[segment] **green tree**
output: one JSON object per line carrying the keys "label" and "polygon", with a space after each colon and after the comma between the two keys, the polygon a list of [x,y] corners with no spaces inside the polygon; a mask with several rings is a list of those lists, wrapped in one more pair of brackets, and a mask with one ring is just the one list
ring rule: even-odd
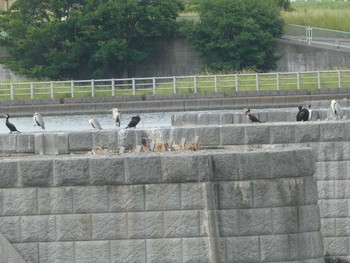
{"label": "green tree", "polygon": [[208,59],[209,69],[216,71],[226,71],[248,69],[264,71],[272,69],[276,66],[277,57],[274,54],[274,50],[276,39],[282,35],[283,29],[283,21],[280,15],[280,8],[267,2],[259,0],[201,0],[199,6],[199,10],[200,22],[193,24],[192,28],[187,33],[195,48],[200,52]]}
{"label": "green tree", "polygon": [[126,77],[129,69],[149,56],[155,47],[151,43],[152,37],[157,36],[172,35],[176,30],[176,20],[179,11],[182,6],[180,0],[29,0],[17,0],[8,12],[2,12],[0,19],[0,45],[5,46],[9,56],[2,60],[8,67],[20,74],[41,78],[59,79],[70,78],[78,78],[82,72],[91,72],[93,77],[103,77],[109,75]]}

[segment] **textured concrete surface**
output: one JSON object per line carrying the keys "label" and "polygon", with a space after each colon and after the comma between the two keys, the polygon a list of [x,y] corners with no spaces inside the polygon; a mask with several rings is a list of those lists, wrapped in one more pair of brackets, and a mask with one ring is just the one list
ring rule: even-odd
{"label": "textured concrete surface", "polygon": [[[127,149],[131,149],[142,143],[149,143],[156,140],[162,140],[167,141],[171,140],[175,143],[180,144],[182,139],[186,138],[188,142],[192,142],[197,135],[200,139],[200,145],[213,147],[231,145],[243,145],[276,144],[289,144],[300,143],[349,141],[350,135],[346,132],[350,126],[347,120],[336,121],[332,120],[324,121],[296,122],[273,122],[244,124],[214,124],[219,121],[215,114],[202,113],[196,117],[204,125],[185,125],[181,127],[177,127],[153,129],[105,130],[99,131],[91,130],[79,132],[60,132],[59,135],[62,139],[57,147],[64,150],[62,153],[83,152],[90,151],[96,147],[100,147],[112,150],[116,150],[123,146]],[[22,133],[18,134],[0,134],[0,148],[2,153],[11,153],[26,154],[39,153],[40,144],[35,143],[35,137],[39,134],[27,133]],[[221,118],[226,120],[231,118]]]}
{"label": "textured concrete surface", "polygon": [[[39,112],[46,115],[54,115],[71,114],[69,115],[96,113],[104,113],[109,112],[111,108],[117,107],[128,113],[140,112],[183,111],[214,110],[241,109],[248,107],[256,109],[277,108],[296,108],[307,101],[327,101],[329,107],[331,99],[341,100],[348,97],[348,88],[340,88],[338,89],[325,89],[313,91],[308,95],[306,90],[295,90],[287,91],[283,90],[275,91],[247,91],[232,92],[226,96],[222,93],[173,94],[163,95],[152,95],[142,96],[138,95],[130,96],[88,97],[66,98],[64,100],[54,99],[12,101],[0,101],[0,107],[3,112],[11,113],[11,116],[32,116],[34,112]],[[313,107],[314,110],[319,107]],[[310,105],[307,102],[306,106]]]}
{"label": "textured concrete surface", "polygon": [[106,156],[86,155],[56,156],[19,156],[0,160],[2,170],[9,174],[2,183],[0,192],[2,198],[0,230],[27,262],[95,262],[266,262],[303,261],[323,262],[323,244],[320,232],[320,221],[316,187],[314,159],[311,148],[299,149],[273,149],[240,151],[222,150],[129,154]]}

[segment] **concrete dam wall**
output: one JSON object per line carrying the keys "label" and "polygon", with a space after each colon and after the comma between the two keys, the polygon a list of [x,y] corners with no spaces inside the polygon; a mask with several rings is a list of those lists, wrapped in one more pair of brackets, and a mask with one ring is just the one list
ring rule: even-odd
{"label": "concrete dam wall", "polygon": [[85,262],[98,263],[117,262],[323,262],[323,243],[320,231],[320,221],[316,185],[313,175],[315,169],[312,148],[299,149],[265,149],[245,151],[237,151],[228,149],[155,153],[129,153],[118,155],[86,155],[77,154],[57,156],[15,156],[1,160],[1,205],[0,230],[26,262]]}
{"label": "concrete dam wall", "polygon": [[[177,113],[172,128],[150,129],[87,131],[58,133],[62,155],[39,155],[42,137],[50,137],[53,133],[0,134],[0,149],[4,158],[0,159],[1,165],[1,208],[0,229],[12,249],[28,262],[231,262],[323,262],[325,259],[350,260],[348,223],[350,218],[348,206],[350,198],[348,194],[350,150],[349,123],[347,119],[336,121],[328,114],[329,100],[306,102],[320,118],[304,123],[294,121],[297,109],[263,110],[257,113],[268,122],[256,124],[244,123],[244,116],[224,111],[218,114],[204,112],[194,115],[190,112]],[[184,137],[189,141],[198,135],[202,151],[143,152],[135,153],[134,146],[158,140],[171,141],[178,144]],[[91,149],[101,147],[109,150],[97,155],[90,154]],[[347,100],[339,101],[345,113],[349,113]],[[121,146],[126,147],[125,153],[116,153]]]}

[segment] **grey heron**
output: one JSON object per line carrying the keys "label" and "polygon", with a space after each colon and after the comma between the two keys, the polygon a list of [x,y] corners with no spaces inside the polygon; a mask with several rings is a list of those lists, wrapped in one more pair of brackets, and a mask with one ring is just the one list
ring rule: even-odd
{"label": "grey heron", "polygon": [[245,114],[251,122],[258,122],[262,123],[261,122],[256,116],[251,113],[249,108],[248,108],[245,113]]}
{"label": "grey heron", "polygon": [[97,118],[93,117],[90,119],[89,118],[89,123],[91,124],[94,129],[102,130],[102,128]]}
{"label": "grey heron", "polygon": [[9,128],[10,132],[11,133],[17,131],[15,132],[19,132],[13,124],[9,122],[9,118],[10,118],[9,114],[5,114],[4,116],[6,117],[6,126]]}
{"label": "grey heron", "polygon": [[128,128],[132,128],[136,127],[136,125],[140,122],[141,118],[137,115],[138,116],[133,116],[131,119],[131,120],[127,126],[126,129]]}
{"label": "grey heron", "polygon": [[121,123],[120,118],[121,118],[121,114],[118,110],[118,108],[112,108],[111,112],[112,111],[113,118],[116,124],[116,126],[120,127]]}
{"label": "grey heron", "polygon": [[298,107],[299,111],[296,116],[296,120],[299,121],[308,121],[310,116],[309,110],[305,108],[302,108],[302,106],[300,106]]}
{"label": "grey heron", "polygon": [[44,120],[41,114],[37,113],[35,113],[33,117],[34,126],[38,126],[42,128],[44,131],[45,129],[45,125]]}
{"label": "grey heron", "polygon": [[331,108],[333,112],[336,116],[337,119],[342,119],[343,117],[343,112],[341,108],[338,103],[334,100],[332,100],[331,103]]}

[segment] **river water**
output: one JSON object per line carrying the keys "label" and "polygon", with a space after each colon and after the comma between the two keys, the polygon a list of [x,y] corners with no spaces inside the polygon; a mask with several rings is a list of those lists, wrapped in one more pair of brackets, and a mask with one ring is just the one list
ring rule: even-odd
{"label": "river water", "polygon": [[[99,118],[98,119],[102,128],[106,130],[111,129],[115,129],[115,124],[111,113],[107,114],[85,115],[52,116],[43,116],[45,124],[45,131],[75,131],[90,130],[94,128],[88,122],[91,117]],[[158,128],[171,126],[171,117],[175,112],[159,112],[157,113],[150,113],[140,114],[141,120],[137,127],[138,128]],[[21,132],[38,132],[43,130],[40,127],[34,126],[33,117],[10,117],[9,121]],[[127,113],[121,115],[121,127],[125,128],[134,114],[125,114]],[[1,115],[0,122],[0,133],[9,133],[9,130],[5,124],[6,118]]]}
{"label": "river water", "polygon": [[[111,113],[106,114],[84,115],[51,116],[44,116],[43,114],[45,125],[45,131],[81,131],[94,129],[88,122],[90,118],[94,117],[98,119],[103,129],[108,130],[115,129],[115,124]],[[156,128],[171,127],[171,119],[174,114],[182,114],[183,112],[154,112],[152,113],[145,113],[139,114],[141,120],[137,127],[141,129],[146,128]],[[33,117],[10,117],[9,121],[16,126],[17,129],[21,132],[41,132],[42,130],[40,127],[34,126]],[[256,113],[270,111],[270,112],[277,111],[291,111],[297,113],[295,108],[272,108],[268,109],[257,109],[253,111]],[[121,115],[121,127],[125,128],[131,119],[136,114],[129,114],[125,113]],[[9,129],[5,125],[6,118],[0,115],[0,129],[0,133],[9,133]],[[244,110],[215,110],[211,111],[195,111],[196,113],[205,112],[229,112],[235,114],[244,114]],[[1,124],[2,120],[3,124]]]}

